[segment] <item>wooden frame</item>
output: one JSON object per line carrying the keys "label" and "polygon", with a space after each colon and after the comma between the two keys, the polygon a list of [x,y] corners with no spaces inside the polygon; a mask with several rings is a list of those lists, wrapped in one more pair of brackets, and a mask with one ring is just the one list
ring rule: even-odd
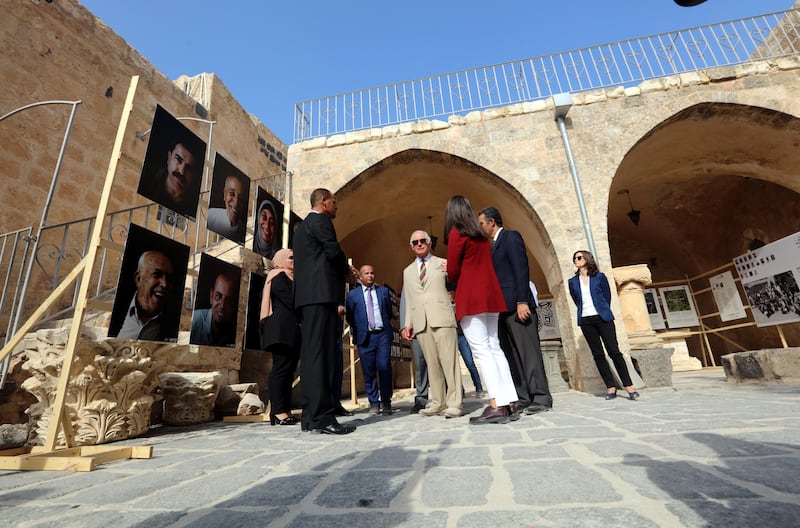
{"label": "wooden frame", "polygon": [[[67,389],[85,312],[89,304],[88,294],[98,249],[107,245],[101,238],[103,225],[100,220],[94,225],[87,253],[84,257],[40,307],[32,315],[0,352],[0,360],[10,354],[61,294],[81,276],[70,333],[65,351],[47,436],[43,447],[21,448],[0,451],[0,470],[57,470],[92,471],[96,465],[115,460],[134,458],[152,458],[152,447],[73,446],[74,442],[68,416],[64,412]],[[101,219],[106,216],[112,187],[118,164],[122,156],[121,151],[138,84],[139,76],[132,76],[130,83],[98,207],[97,218]],[[59,430],[63,431],[67,447],[56,447]]]}

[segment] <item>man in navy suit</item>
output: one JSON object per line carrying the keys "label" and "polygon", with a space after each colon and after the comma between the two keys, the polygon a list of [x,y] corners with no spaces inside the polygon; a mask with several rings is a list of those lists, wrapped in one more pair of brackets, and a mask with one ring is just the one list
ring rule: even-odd
{"label": "man in navy suit", "polygon": [[347,434],[356,429],[352,424],[339,424],[336,418],[336,404],[333,400],[331,388],[337,351],[337,309],[344,294],[345,282],[351,270],[346,257],[338,242],[332,220],[336,216],[337,208],[335,197],[329,190],[320,188],[312,192],[310,199],[312,209],[295,231],[293,240],[294,258],[294,308],[301,313],[301,332],[300,367],[301,387],[304,401],[301,425],[303,430],[329,434]]}
{"label": "man in navy suit", "polygon": [[366,393],[370,404],[370,413],[392,414],[391,401],[393,389],[391,362],[391,347],[393,332],[391,325],[392,305],[388,287],[375,285],[375,274],[372,265],[362,265],[359,271],[362,286],[352,289],[348,294],[345,306],[346,319],[351,328],[351,333],[357,346],[364,379]]}
{"label": "man in navy suit", "polygon": [[479,224],[492,241],[492,260],[507,306],[507,311],[499,315],[498,334],[501,347],[507,357],[519,400],[515,405],[518,410],[524,409],[526,414],[534,414],[552,409],[552,400],[545,372],[538,333],[538,319],[532,293],[529,284],[530,274],[524,241],[518,232],[503,229],[502,217],[497,207],[485,207],[479,214]]}

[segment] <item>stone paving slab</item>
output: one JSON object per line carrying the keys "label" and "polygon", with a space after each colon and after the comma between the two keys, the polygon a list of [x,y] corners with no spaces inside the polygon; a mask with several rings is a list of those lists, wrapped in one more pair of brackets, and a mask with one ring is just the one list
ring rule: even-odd
{"label": "stone paving slab", "polygon": [[[232,424],[218,422],[184,428],[166,427],[118,444],[154,446],[154,458],[107,463],[88,473],[50,472],[0,472],[0,525],[15,527],[226,527],[461,527],[679,527],[800,526],[800,384],[739,385],[726,383],[721,369],[673,374],[674,387],[644,390],[639,401],[611,400],[579,392],[556,393],[554,410],[504,425],[470,426],[467,416],[455,419],[410,415],[411,398],[394,401],[400,411],[391,416],[371,416],[363,412],[344,420],[359,425],[355,433],[340,437],[302,433],[298,427],[270,427],[268,423]],[[465,407],[478,414],[484,403],[471,398]]]}

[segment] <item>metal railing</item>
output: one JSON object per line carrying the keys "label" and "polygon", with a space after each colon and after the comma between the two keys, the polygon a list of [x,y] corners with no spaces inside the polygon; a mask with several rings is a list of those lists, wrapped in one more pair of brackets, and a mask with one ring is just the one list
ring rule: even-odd
{"label": "metal railing", "polygon": [[404,82],[296,103],[294,121],[294,142],[325,136],[425,119],[438,118],[546,98],[554,94],[566,92],[577,93],[612,87],[634,85],[646,80],[719,66],[730,66],[756,60],[772,59],[797,53],[800,42],[800,9],[780,12],[623,41]]}

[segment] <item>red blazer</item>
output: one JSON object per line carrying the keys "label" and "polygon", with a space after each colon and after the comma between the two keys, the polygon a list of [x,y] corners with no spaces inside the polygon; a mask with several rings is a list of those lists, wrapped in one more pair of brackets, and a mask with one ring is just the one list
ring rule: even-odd
{"label": "red blazer", "polygon": [[448,238],[447,268],[448,280],[456,284],[455,296],[456,308],[456,319],[460,321],[464,316],[485,313],[498,313],[506,311],[506,304],[493,266],[489,241],[485,238],[474,240],[460,234],[454,227],[450,232]]}

